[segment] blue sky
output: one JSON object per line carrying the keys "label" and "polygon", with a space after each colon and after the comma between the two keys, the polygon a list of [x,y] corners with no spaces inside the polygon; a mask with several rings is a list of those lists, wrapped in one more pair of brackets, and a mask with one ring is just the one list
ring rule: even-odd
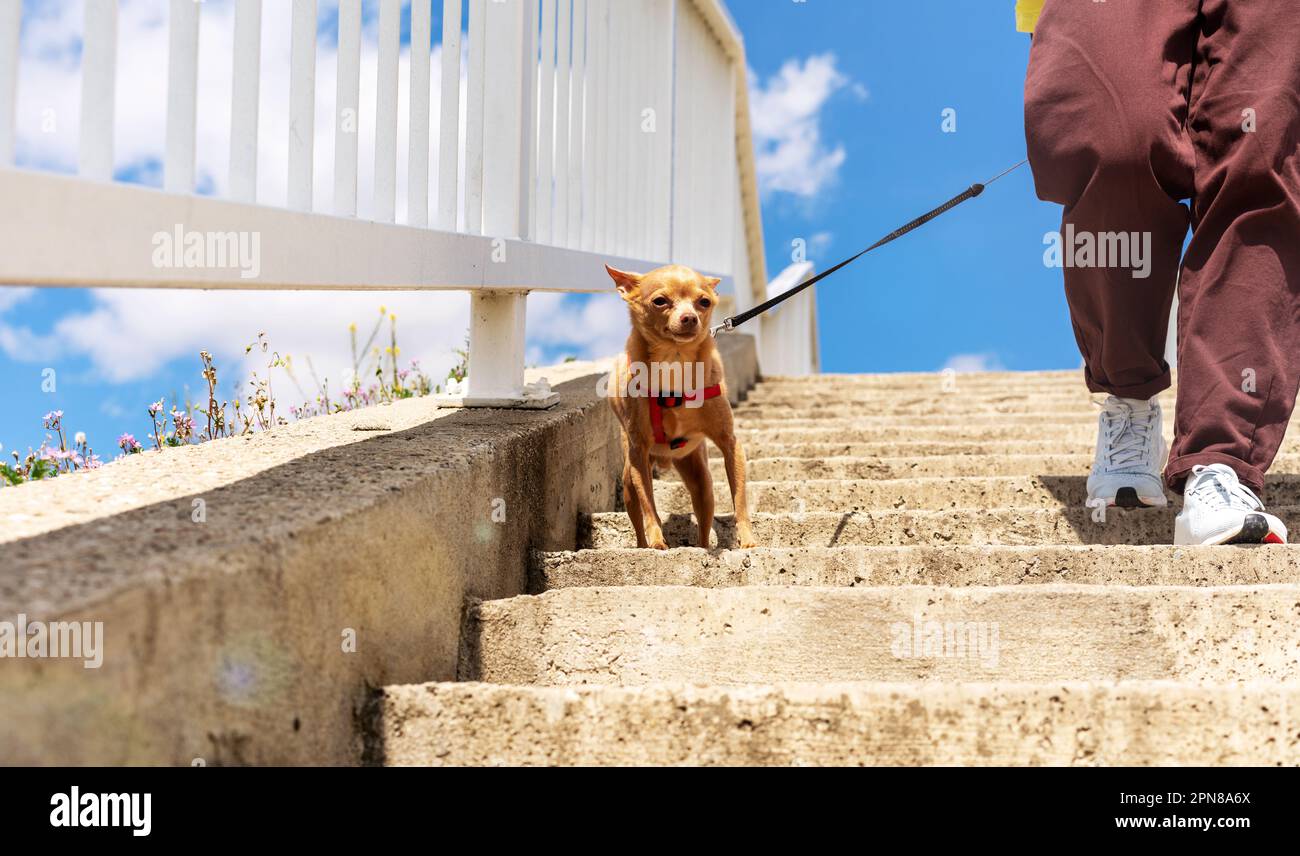
{"label": "blue sky", "polygon": [[[1029,38],[1013,30],[1013,0],[866,0],[731,0],[729,7],[746,40],[757,110],[768,269],[773,277],[790,262],[791,240],[803,238],[822,268],[1023,157],[1022,88]],[[382,302],[398,314],[405,345],[436,372],[452,362],[449,347],[463,336],[466,300],[460,295],[215,295],[58,289],[17,291],[0,288],[0,374],[7,390],[0,411],[0,441],[8,452],[41,442],[40,415],[62,408],[70,431],[85,430],[102,454],[122,431],[146,434],[145,406],[160,397],[199,392],[198,348],[213,350],[223,377],[223,396],[254,367],[243,356],[243,345],[266,329],[274,342],[328,366],[345,347],[349,319],[368,326]],[[1036,201],[1027,167],[951,213],[828,280],[817,289],[823,370],[839,372],[934,370],[947,366],[1020,369],[1063,368],[1079,365],[1057,271],[1044,268],[1042,236],[1059,222],[1059,209]],[[75,158],[76,62],[79,1],[28,0],[19,106],[20,164],[69,171]],[[622,337],[617,305],[578,297],[534,296],[530,306],[530,361],[542,364],[570,354],[601,356]],[[156,184],[163,123],[156,97],[123,98],[119,87],[118,176]],[[121,52],[147,82],[166,32],[150,30],[163,0],[128,0],[123,7],[122,36],[134,49]],[[200,186],[219,193],[225,176],[202,171],[205,160],[221,164],[219,110],[207,111],[200,82]],[[56,133],[22,136],[48,112],[59,120]],[[203,13],[221,19],[229,0],[209,0]],[[44,368],[58,372],[55,393],[41,390]],[[943,110],[956,110],[957,133],[942,131]],[[322,0],[322,30],[333,20],[329,0]],[[332,68],[323,59],[317,77],[332,82]],[[227,104],[215,79],[209,102]],[[277,177],[267,175],[261,183],[273,199]],[[274,23],[267,23],[263,49],[276,38]],[[50,61],[31,69],[28,50]],[[264,78],[278,67],[264,52]],[[317,161],[332,152],[322,138]],[[303,325],[304,308],[311,308],[313,325]]]}
{"label": "blue sky", "polygon": [[[839,73],[868,91],[863,100],[843,86],[821,111],[821,135],[828,145],[844,146],[845,157],[836,179],[813,199],[776,193],[765,200],[764,219],[770,271],[788,264],[791,238],[829,232],[833,243],[815,258],[825,268],[968,187],[1024,158],[1022,105],[1029,36],[1015,31],[1011,0],[918,0],[902,3],[814,0],[804,3],[739,0],[729,5],[745,36],[750,65],[761,79],[776,73],[795,48],[834,55]],[[991,187],[988,192],[897,242],[866,257],[817,287],[823,370],[834,372],[936,370],[958,356],[981,357],[984,365],[1014,369],[1066,368],[1079,365],[1058,272],[1042,265],[1043,235],[1059,225],[1060,208],[1037,201],[1027,166]],[[947,107],[956,110],[957,133],[943,133],[942,116]]]}

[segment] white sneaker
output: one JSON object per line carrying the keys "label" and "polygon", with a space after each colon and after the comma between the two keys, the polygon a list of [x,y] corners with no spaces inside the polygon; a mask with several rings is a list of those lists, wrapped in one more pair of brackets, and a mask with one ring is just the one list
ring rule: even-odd
{"label": "white sneaker", "polygon": [[1287,543],[1287,528],[1278,518],[1265,512],[1262,502],[1250,489],[1240,483],[1236,472],[1222,463],[1206,466],[1195,466],[1187,481],[1184,492],[1184,507],[1176,519],[1174,545],[1184,546],[1234,544]]}
{"label": "white sneaker", "polygon": [[1163,435],[1162,413],[1158,400],[1154,398],[1148,401],[1121,398],[1111,395],[1106,401],[1100,414],[1094,464],[1087,482],[1089,505],[1095,505],[1099,499],[1110,505],[1125,508],[1166,507],[1167,501],[1161,475],[1167,452]]}

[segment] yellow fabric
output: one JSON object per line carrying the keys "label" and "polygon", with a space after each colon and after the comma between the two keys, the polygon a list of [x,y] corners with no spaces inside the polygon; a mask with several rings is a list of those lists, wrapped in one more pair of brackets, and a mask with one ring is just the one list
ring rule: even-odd
{"label": "yellow fabric", "polygon": [[1045,0],[1017,0],[1016,13],[1017,30],[1021,32],[1033,33]]}

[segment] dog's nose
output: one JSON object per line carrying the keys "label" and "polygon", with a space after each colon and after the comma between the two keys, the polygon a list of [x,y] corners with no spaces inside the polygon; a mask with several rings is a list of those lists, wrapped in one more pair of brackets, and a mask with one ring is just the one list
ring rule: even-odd
{"label": "dog's nose", "polygon": [[681,327],[686,328],[693,328],[697,326],[699,322],[699,320],[697,316],[693,314],[683,315],[680,320]]}

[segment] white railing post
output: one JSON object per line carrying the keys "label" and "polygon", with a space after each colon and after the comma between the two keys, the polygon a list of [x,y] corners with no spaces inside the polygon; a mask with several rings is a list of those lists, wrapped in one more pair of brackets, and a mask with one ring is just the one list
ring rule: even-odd
{"label": "white railing post", "polygon": [[16,0],[0,7],[0,167],[10,166],[14,161],[15,148],[18,69],[22,12],[22,0]]}
{"label": "white railing post", "polygon": [[486,10],[485,52],[486,56],[485,90],[492,96],[485,99],[483,114],[483,233],[491,237],[518,237],[520,224],[522,145],[526,106],[522,90],[523,72],[523,54],[519,47],[523,40],[523,7],[526,0],[492,0],[483,4]]}
{"label": "white railing post", "polygon": [[610,248],[617,254],[626,254],[631,204],[635,204],[630,191],[631,180],[632,122],[631,117],[635,108],[630,97],[633,51],[628,41],[629,30],[627,26],[631,4],[614,0],[610,0],[609,7],[610,28],[608,37],[610,50],[608,72],[612,81],[610,105],[612,124],[610,135],[611,180],[607,190],[610,209],[609,215],[612,225]]}
{"label": "white railing post", "polygon": [[538,146],[535,195],[536,203],[535,240],[549,244],[553,242],[554,210],[552,206],[555,146],[556,114],[555,108],[556,96],[557,51],[556,46],[556,0],[541,0],[542,4],[539,100]]}
{"label": "white railing post", "polygon": [[400,49],[401,0],[380,0],[375,131],[373,206],[373,219],[379,222],[391,223],[396,221],[396,200],[399,73],[398,53]]}
{"label": "white railing post", "polygon": [[651,81],[647,74],[653,35],[648,14],[651,0],[629,5],[630,16],[628,21],[629,73],[630,80],[628,122],[632,142],[628,149],[630,179],[627,198],[636,202],[629,207],[628,238],[624,248],[624,254],[647,257],[649,215],[653,208],[649,178],[652,133],[650,127],[657,127],[657,111],[650,92]]}
{"label": "white railing post", "polygon": [[519,159],[519,195],[517,236],[526,240],[536,240],[537,220],[537,189],[535,181],[538,161],[538,13],[538,0],[519,0],[522,4],[522,34],[520,42],[520,106],[519,113],[521,124],[518,143]]}
{"label": "white railing post", "polygon": [[523,397],[526,293],[520,292],[503,293],[487,291],[472,292],[470,313],[468,394],[463,402],[464,406],[499,406],[517,404]]}
{"label": "white railing post", "polygon": [[649,71],[653,88],[654,109],[657,113],[657,129],[652,141],[653,159],[651,194],[652,208],[651,227],[653,231],[647,253],[651,258],[672,259],[671,244],[672,165],[674,136],[677,130],[674,102],[675,71],[674,48],[674,36],[676,13],[676,0],[656,0],[652,13],[651,65]]}
{"label": "white railing post", "polygon": [[557,14],[556,45],[555,135],[553,175],[553,208],[549,242],[556,246],[569,246],[568,218],[571,103],[570,91],[572,60],[572,0],[559,0]]}
{"label": "white railing post", "polygon": [[[483,110],[483,230],[499,248],[503,238],[532,239],[535,224],[537,143],[538,0],[505,0],[485,4],[485,89],[492,94]],[[559,397],[548,393],[529,395],[524,387],[526,291],[472,292],[467,394],[451,403],[466,406],[551,406]],[[498,263],[496,252],[491,263]]]}
{"label": "white railing post", "polygon": [[287,203],[290,208],[301,211],[311,211],[313,206],[316,62],[317,0],[293,0],[291,32],[291,66],[288,141],[288,190]]}
{"label": "white railing post", "polygon": [[485,131],[487,60],[488,51],[487,26],[488,10],[494,4],[470,1],[468,35],[469,40],[468,59],[466,121],[465,212],[466,229],[469,234],[480,235],[484,233]]}
{"label": "white railing post", "polygon": [[455,232],[458,226],[460,90],[462,0],[443,0],[442,49],[438,199],[438,229]]}
{"label": "white railing post", "polygon": [[200,11],[202,5],[189,0],[170,0],[167,115],[164,174],[164,189],[170,193],[194,193],[196,180],[196,160],[197,88]]}
{"label": "white railing post", "polygon": [[338,15],[338,43],[335,118],[335,154],[334,213],[340,216],[354,217],[357,213],[357,180],[359,149],[360,46],[362,15],[361,0],[340,0]]}
{"label": "white railing post", "polygon": [[112,180],[114,152],[115,79],[118,25],[118,0],[85,0],[85,31],[83,43],[79,154],[79,174],[85,178],[101,181]]}
{"label": "white railing post", "polygon": [[588,46],[586,79],[587,83],[586,107],[587,143],[584,153],[583,249],[591,251],[608,249],[610,233],[607,205],[609,185],[610,114],[611,110],[608,47],[609,0],[588,0],[587,42]]}
{"label": "white railing post", "polygon": [[255,202],[257,187],[258,126],[262,0],[237,0],[235,8],[232,90],[232,105],[230,163],[230,194],[232,199],[243,202]]}
{"label": "white railing post", "polygon": [[427,227],[429,223],[429,189],[431,62],[431,0],[412,0],[410,27],[410,62],[407,224],[416,227]]}
{"label": "white railing post", "polygon": [[587,41],[587,0],[573,0],[572,41],[572,68],[570,80],[570,126],[568,196],[568,239],[565,246],[577,249],[583,244],[584,219],[591,215],[584,210],[583,191],[584,183],[590,180],[586,158],[585,125],[587,121],[584,102],[586,86],[588,46]]}

